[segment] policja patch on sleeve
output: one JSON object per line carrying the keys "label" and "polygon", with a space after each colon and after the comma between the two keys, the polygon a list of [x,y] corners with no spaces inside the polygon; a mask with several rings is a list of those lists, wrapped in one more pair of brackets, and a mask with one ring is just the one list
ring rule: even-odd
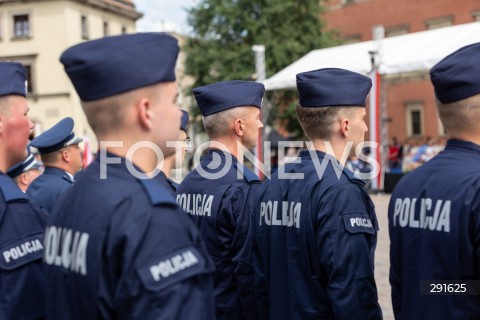
{"label": "policja patch on sleeve", "polygon": [[364,233],[375,234],[375,228],[372,221],[367,213],[357,212],[351,213],[345,213],[341,216],[343,216],[344,224],[347,231],[351,233]]}
{"label": "policja patch on sleeve", "polygon": [[12,270],[37,260],[43,258],[43,232],[23,239],[18,240],[0,249],[1,254],[0,263],[0,268],[4,270]]}
{"label": "policja patch on sleeve", "polygon": [[203,257],[194,246],[190,247],[187,247],[165,255],[156,259],[152,262],[137,268],[137,272],[146,288],[155,291],[159,291],[171,285],[194,276],[211,272],[211,268],[207,266]]}

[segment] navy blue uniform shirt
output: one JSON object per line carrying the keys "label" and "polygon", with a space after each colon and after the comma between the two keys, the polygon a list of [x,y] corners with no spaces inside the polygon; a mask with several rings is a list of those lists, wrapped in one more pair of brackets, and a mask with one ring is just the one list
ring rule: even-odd
{"label": "navy blue uniform shirt", "polygon": [[42,262],[44,230],[47,213],[43,210],[18,188],[11,178],[0,172],[0,304],[0,319],[40,319],[45,317],[45,303],[44,294],[45,282]]}
{"label": "navy blue uniform shirt", "polygon": [[[254,276],[251,255],[251,217],[252,201],[260,183],[258,177],[238,162],[234,156],[228,153],[217,150],[210,150],[208,154],[204,157],[198,167],[186,176],[177,191],[177,201],[184,210],[191,215],[206,241],[208,250],[216,265],[216,271],[214,275],[215,285],[215,302],[217,319],[233,320],[238,319],[253,320],[257,318],[257,313],[254,296]],[[207,178],[199,174],[201,169],[205,170]],[[237,169],[242,170],[243,174],[238,178]],[[214,175],[218,175],[217,179],[211,179]]]}
{"label": "navy blue uniform shirt", "polygon": [[395,188],[391,198],[388,213],[391,244],[390,253],[390,281],[392,289],[392,302],[396,319],[421,320],[436,319],[458,319],[467,320],[480,319],[480,296],[476,295],[461,296],[457,295],[434,296],[430,295],[420,295],[421,280],[480,280],[480,146],[473,143],[459,140],[449,140],[444,150],[431,160],[402,178]]}
{"label": "navy blue uniform shirt", "polygon": [[[213,288],[212,276],[213,264],[210,260],[204,243],[197,229],[166,189],[155,179],[139,180],[129,172],[124,158],[120,164],[106,164],[106,179],[100,179],[101,169],[100,157],[85,170],[72,187],[61,195],[47,223],[44,260],[46,271],[48,301],[52,301],[47,307],[48,319],[187,319],[214,319]],[[109,158],[116,156],[108,154]]]}
{"label": "navy blue uniform shirt", "polygon": [[52,167],[45,167],[44,172],[30,184],[27,190],[27,194],[43,207],[50,214],[59,196],[64,190],[72,185],[74,181],[70,177],[64,170]]}
{"label": "navy blue uniform shirt", "polygon": [[[362,181],[353,177],[353,174],[340,166],[335,158],[318,151],[302,151],[299,157],[300,163],[291,163],[280,169],[269,180],[265,180],[261,187],[254,210],[255,258],[255,277],[259,307],[263,319],[281,320],[302,319],[382,319],[382,313],[379,306],[374,275],[374,253],[376,245],[378,225],[373,204],[363,185]],[[279,176],[280,171],[292,174],[299,179],[285,179]]]}

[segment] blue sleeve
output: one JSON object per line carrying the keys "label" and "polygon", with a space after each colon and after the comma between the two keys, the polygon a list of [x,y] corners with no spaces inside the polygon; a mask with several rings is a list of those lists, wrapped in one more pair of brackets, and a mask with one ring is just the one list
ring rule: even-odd
{"label": "blue sleeve", "polygon": [[[105,271],[104,277],[105,281],[101,286],[105,292],[110,292],[109,286],[115,286],[115,291],[113,304],[118,306],[115,311],[117,319],[206,319],[214,318],[213,284],[211,272],[215,269],[210,259],[204,242],[196,228],[184,212],[165,209],[150,213],[148,219],[137,219],[132,221],[121,214],[116,214],[111,224],[111,233],[108,238],[106,255],[104,263],[108,266]],[[127,214],[131,213],[134,208],[120,210]],[[139,211],[152,209],[136,207]],[[119,234],[116,230],[123,230]],[[104,314],[105,319],[110,317]],[[101,297],[102,289],[98,295]]]}
{"label": "blue sleeve", "polygon": [[[44,232],[47,215],[40,207],[33,203],[22,200],[6,203],[0,200],[0,250],[2,254],[0,258],[0,319],[39,319],[45,317],[45,296],[43,291],[45,287],[45,276],[42,261]],[[28,243],[29,251],[24,249]],[[21,253],[16,256],[12,253]]]}
{"label": "blue sleeve", "polygon": [[317,246],[320,257],[320,262],[328,275],[328,286],[327,291],[336,319],[382,319],[382,314],[378,301],[377,291],[374,276],[374,255],[378,226],[373,205],[368,195],[359,185],[349,183],[335,187],[326,193],[322,199],[318,213],[317,228]]}
{"label": "blue sleeve", "polygon": [[239,189],[231,200],[232,213],[235,221],[232,221],[234,228],[234,232],[231,245],[232,259],[235,277],[240,295],[240,299],[241,305],[245,319],[257,319],[258,315],[255,298],[255,286],[252,249],[253,238],[252,215],[254,192],[258,186],[255,184]]}

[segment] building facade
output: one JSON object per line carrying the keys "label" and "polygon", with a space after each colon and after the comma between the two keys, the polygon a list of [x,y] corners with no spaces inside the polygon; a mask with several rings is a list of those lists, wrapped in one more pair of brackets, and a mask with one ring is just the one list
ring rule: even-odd
{"label": "building facade", "polygon": [[81,108],[79,99],[64,70],[59,58],[62,52],[69,47],[83,41],[95,39],[110,35],[117,35],[136,32],[135,22],[143,15],[136,11],[132,2],[127,0],[0,0],[0,61],[16,61],[22,63],[27,68],[29,80],[29,91],[27,97],[30,109],[29,116],[36,124],[36,134],[51,127],[62,118],[69,116],[75,120],[75,131],[78,136],[88,135],[93,141],[93,135]]}
{"label": "building facade", "polygon": [[[375,26],[382,25],[385,31],[385,37],[390,37],[454,25],[480,21],[480,0],[470,0],[455,1],[447,0],[404,0],[400,1],[380,0],[329,0],[324,3],[326,10],[324,17],[327,30],[334,30],[345,43],[349,43],[372,40],[372,30]],[[387,125],[389,138],[396,137],[401,141],[405,141],[408,137],[429,137],[434,139],[444,136],[445,132],[438,118],[435,105],[434,91],[429,79],[429,69],[409,74],[391,75],[382,79],[382,99],[387,111],[382,120]]]}

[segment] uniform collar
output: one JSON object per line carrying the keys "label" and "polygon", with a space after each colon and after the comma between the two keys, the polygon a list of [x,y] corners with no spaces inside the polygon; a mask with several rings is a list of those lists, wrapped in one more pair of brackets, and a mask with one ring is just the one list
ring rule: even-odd
{"label": "uniform collar", "polygon": [[43,174],[47,174],[54,175],[61,177],[68,181],[72,183],[74,182],[74,178],[72,175],[65,171],[61,169],[54,167],[50,167],[46,166]]}
{"label": "uniform collar", "polygon": [[159,174],[158,173],[160,179],[162,179],[167,182],[170,187],[175,193],[179,186],[179,184],[174,181],[166,176],[166,174],[162,171],[160,171]]}
{"label": "uniform collar", "polygon": [[[255,182],[261,182],[257,175],[248,168],[239,162],[237,158],[234,155],[227,151],[218,149],[210,149],[206,157],[206,161],[211,158],[213,159],[207,164],[208,167],[211,163],[213,167],[217,167],[220,169],[222,168],[221,164],[225,162],[228,154],[232,160],[232,168],[239,169],[243,174],[245,180],[250,183]],[[220,156],[220,158],[217,158],[213,155],[216,154]],[[216,164],[219,159],[220,163]]]}
{"label": "uniform collar", "polygon": [[54,175],[63,176],[69,176],[67,175],[66,175],[66,171],[63,170],[55,167],[46,166],[44,170],[44,174],[50,174]]}
{"label": "uniform collar", "polygon": [[238,161],[236,157],[228,151],[217,149],[209,149],[207,154],[202,161],[203,166],[207,171],[211,171],[213,172],[218,171],[222,169],[224,164],[231,161],[232,166],[236,165]]}
{"label": "uniform collar", "polygon": [[341,165],[339,161],[333,156],[324,152],[317,150],[304,150],[300,152],[299,156],[303,159],[311,159],[313,155],[316,155],[320,161],[321,163],[325,157],[333,167],[334,166],[337,170],[341,170],[344,175],[351,181],[359,184],[364,185],[365,183],[364,181],[356,177],[355,177],[354,173],[353,173],[345,167]]}
{"label": "uniform collar", "polygon": [[449,139],[447,142],[445,149],[447,150],[454,149],[462,149],[475,152],[480,153],[480,145],[476,144],[472,142],[458,139]]}
{"label": "uniform collar", "polygon": [[338,160],[333,156],[324,152],[317,150],[302,150],[304,151],[300,151],[299,156],[302,158],[310,158],[313,156],[311,155],[315,155],[320,159],[326,158],[328,159],[339,167],[343,168]]}
{"label": "uniform collar", "polygon": [[[172,205],[176,205],[176,202],[174,198],[170,193],[166,191],[165,187],[155,178],[144,179],[140,179],[131,174],[127,166],[127,161],[132,166],[139,172],[144,172],[140,168],[126,159],[118,155],[106,151],[107,158],[115,158],[120,159],[120,163],[110,163],[106,166],[111,166],[119,168],[126,171],[126,173],[133,179],[138,181],[142,186],[146,192],[152,205],[167,204]],[[95,160],[100,166],[100,157],[98,156]]]}
{"label": "uniform collar", "polygon": [[148,195],[151,203],[153,205],[165,204],[169,204],[175,206],[176,202],[174,198],[165,188],[158,179],[153,178],[149,179],[137,179],[142,185],[144,189]]}

